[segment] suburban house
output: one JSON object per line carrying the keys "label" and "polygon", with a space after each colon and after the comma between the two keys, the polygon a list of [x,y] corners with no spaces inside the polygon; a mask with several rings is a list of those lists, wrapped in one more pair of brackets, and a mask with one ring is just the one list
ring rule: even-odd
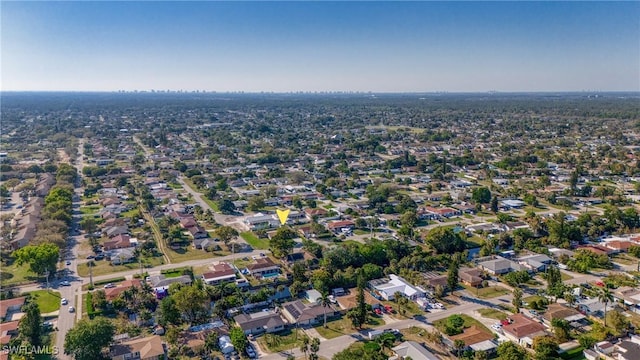
{"label": "suburban house", "polygon": [[20,312],[22,307],[25,303],[27,297],[22,297],[0,300],[0,321],[7,321],[11,320],[12,314],[15,313]]}
{"label": "suburban house", "polygon": [[224,262],[220,262],[211,266],[211,271],[205,272],[202,276],[203,281],[209,285],[215,285],[227,282],[233,282],[236,280],[236,276],[235,269],[229,264]]}
{"label": "suburban house", "polygon": [[369,281],[369,287],[379,296],[386,300],[390,301],[395,299],[395,293],[398,292],[403,296],[413,300],[425,296],[426,292],[422,289],[409,284],[406,280],[394,274],[390,274],[388,278],[377,279]]}
{"label": "suburban house", "polygon": [[104,242],[103,245],[105,251],[108,250],[127,248],[132,247],[131,238],[128,234],[120,234],[113,237],[109,240]]}
{"label": "suburban house", "polygon": [[631,336],[630,340],[624,340],[616,344],[615,347],[618,355],[617,360],[635,360],[640,359],[640,337],[636,336]]}
{"label": "suburban house", "polygon": [[127,248],[124,248],[109,250],[105,252],[106,258],[114,265],[119,265],[131,262],[135,260],[135,248],[131,247]]}
{"label": "suburban house", "polygon": [[133,287],[137,287],[142,288],[142,281],[138,279],[132,279],[130,280],[126,280],[116,286],[116,287],[104,289],[105,295],[107,301],[112,301],[116,299],[120,294],[129,289]]}
{"label": "suburban house", "polygon": [[282,304],[282,313],[285,318],[290,324],[307,325],[315,324],[323,321],[325,312],[328,319],[337,315],[339,313],[332,306],[324,307],[322,305],[314,304],[305,304],[298,300]]}
{"label": "suburban house", "polygon": [[526,347],[531,347],[533,344],[533,339],[536,337],[545,335],[545,327],[538,322],[527,317],[522,314],[516,314],[509,317],[510,323],[502,327],[505,336],[510,340]]}
{"label": "suburban house", "polygon": [[[591,298],[593,299],[588,299],[580,301],[577,305],[580,312],[584,314],[601,318],[604,316],[604,312],[605,304],[601,302],[596,298]],[[609,305],[609,309],[613,308]]]}
{"label": "suburban house", "polygon": [[203,239],[209,237],[208,233],[205,229],[200,226],[199,227],[198,225],[187,228],[187,230],[194,240],[195,239]]}
{"label": "suburban house", "polygon": [[234,319],[246,335],[252,334],[271,333],[281,331],[285,329],[286,324],[278,313],[272,312],[257,312],[259,313],[245,314],[241,314],[234,317]]}
{"label": "suburban house", "polygon": [[331,231],[335,233],[338,233],[351,231],[355,228],[355,224],[353,221],[349,220],[341,220],[337,221],[334,221],[327,223],[327,228]]}
{"label": "suburban house", "polygon": [[434,215],[436,219],[442,217],[446,218],[450,218],[456,216],[462,215],[462,211],[461,211],[457,209],[445,207],[441,208],[437,208],[429,206],[426,206],[425,209],[427,213]]}
{"label": "suburban house", "polygon": [[546,255],[542,254],[533,254],[535,255],[530,255],[518,258],[518,263],[526,268],[530,271],[535,272],[542,272],[546,270],[548,265],[552,263],[553,260]]}
{"label": "suburban house", "polygon": [[246,217],[244,222],[248,227],[252,231],[271,228],[277,228],[280,224],[279,220],[272,215],[265,215],[260,213],[253,216]]}
{"label": "suburban house", "polygon": [[[458,271],[458,275],[461,282],[469,286],[476,287],[480,286],[483,281],[483,273],[480,269],[474,268],[462,268]],[[446,280],[446,275],[445,278]]]}
{"label": "suburban house", "polygon": [[392,348],[395,355],[389,358],[389,360],[407,359],[418,360],[439,360],[439,358],[424,347],[418,343],[414,341],[406,341]]}
{"label": "suburban house", "polygon": [[5,345],[9,343],[13,337],[18,336],[19,332],[19,321],[9,321],[11,322],[0,323],[0,345]]}
{"label": "suburban house", "polygon": [[569,322],[569,323],[585,319],[585,316],[576,310],[568,307],[557,303],[553,303],[548,305],[547,311],[544,313],[543,318],[545,323],[550,325],[553,320],[565,320]]}
{"label": "suburban house", "polygon": [[640,244],[639,244],[635,242],[620,240],[616,240],[612,241],[605,242],[605,246],[619,253],[620,252],[628,252],[629,248],[633,246],[640,246]]}
{"label": "suburban house", "polygon": [[444,289],[448,289],[448,282],[447,275],[441,275],[435,272],[430,272],[423,274],[426,280],[426,285],[432,289],[434,289],[438,286],[440,286]]}
{"label": "suburban house", "polygon": [[286,264],[290,267],[297,262],[302,262],[306,265],[308,264],[313,265],[317,265],[318,261],[313,255],[308,252],[303,250],[304,251],[297,251],[287,255],[286,260]]}
{"label": "suburban house", "polygon": [[109,355],[112,360],[127,360],[131,359],[140,360],[160,360],[167,359],[167,353],[166,346],[159,335],[152,336],[125,341],[111,346],[109,350]]}
{"label": "suburban house", "polygon": [[621,301],[627,306],[628,306],[630,310],[640,314],[640,289],[624,286],[626,287],[621,287],[616,290],[613,294],[614,298],[615,298]]}
{"label": "suburban house", "polygon": [[478,264],[479,267],[492,275],[500,275],[508,273],[512,271],[519,271],[521,268],[521,266],[514,262],[497,256],[492,259],[480,262]]}
{"label": "suburban house", "polygon": [[248,265],[247,268],[248,273],[255,277],[268,277],[273,274],[280,274],[280,266],[274,262],[268,257],[263,257],[255,259],[253,263]]}
{"label": "suburban house", "polygon": [[189,285],[192,283],[191,277],[187,275],[178,276],[178,277],[167,278],[162,274],[158,275],[150,276],[148,281],[156,294],[157,297],[161,297],[165,295],[170,285],[174,283],[179,283]]}
{"label": "suburban house", "polygon": [[495,351],[497,348],[497,344],[492,341],[494,339],[494,335],[477,327],[474,325],[468,328],[465,328],[461,334],[454,335],[444,339],[445,344],[453,348],[456,340],[464,341],[466,349],[471,349],[475,351],[484,351],[489,353]]}

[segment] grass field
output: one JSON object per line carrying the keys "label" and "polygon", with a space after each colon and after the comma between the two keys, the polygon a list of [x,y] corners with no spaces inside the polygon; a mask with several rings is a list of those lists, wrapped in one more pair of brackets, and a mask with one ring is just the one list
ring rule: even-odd
{"label": "grass field", "polygon": [[267,239],[261,239],[257,237],[254,233],[250,232],[242,232],[239,236],[243,239],[250,245],[255,249],[261,250],[265,250],[269,248],[269,240]]}
{"label": "grass field", "polygon": [[263,336],[259,337],[257,341],[262,348],[266,349],[270,352],[280,352],[286,350],[297,348],[302,344],[302,340],[306,335],[303,330],[297,329],[289,330],[275,334],[267,334]]}
{"label": "grass field", "polygon": [[491,286],[478,289],[470,286],[463,285],[470,293],[481,298],[492,298],[508,294],[510,293],[509,290],[499,286]]}
{"label": "grass field", "polygon": [[573,279],[573,277],[563,272],[561,272],[561,279],[564,281]]}
{"label": "grass field", "polygon": [[498,320],[503,320],[507,318],[508,316],[507,314],[501,311],[493,309],[485,308],[483,308],[478,310],[478,311],[483,317],[490,318]]}
{"label": "grass field", "polygon": [[59,292],[50,290],[39,290],[28,293],[30,297],[35,301],[39,308],[42,315],[43,314],[53,312],[59,310],[60,307],[61,297]]}
{"label": "grass field", "polygon": [[[346,316],[339,319],[327,321],[327,328],[324,328],[323,323],[315,327],[316,331],[323,337],[327,339],[331,339],[337,337],[348,334],[355,333],[358,329],[353,328],[350,320]],[[363,328],[364,329],[384,325],[385,321],[381,318],[370,316],[367,323]]]}
{"label": "grass field", "polygon": [[192,260],[198,260],[211,258],[215,257],[216,253],[207,252],[203,250],[194,249],[191,245],[178,250],[174,250],[168,247],[166,247],[165,255],[170,259],[171,263],[178,263],[187,261]]}
{"label": "grass field", "polygon": [[[464,323],[463,327],[468,328],[475,325],[479,329],[489,334],[493,334],[487,327],[477,320],[465,314],[459,314],[464,319]],[[445,331],[445,327],[447,322],[447,318],[443,318],[445,319],[436,320],[433,324],[437,329],[444,333]]]}
{"label": "grass field", "polygon": [[[100,261],[94,261],[95,266],[93,267],[92,272],[93,276],[98,276],[123,271],[140,269],[140,265],[137,261],[132,263],[120,265],[111,265],[107,260],[102,260]],[[148,258],[143,258],[142,264],[145,269],[164,264],[163,257],[159,256],[158,257]],[[89,277],[89,269],[88,262],[78,264],[77,270],[79,276],[85,277]]]}
{"label": "grass field", "polygon": [[35,273],[31,272],[28,265],[24,264],[20,266],[14,263],[13,265],[7,266],[3,265],[0,274],[0,283],[2,287],[25,284],[37,281],[37,277]]}

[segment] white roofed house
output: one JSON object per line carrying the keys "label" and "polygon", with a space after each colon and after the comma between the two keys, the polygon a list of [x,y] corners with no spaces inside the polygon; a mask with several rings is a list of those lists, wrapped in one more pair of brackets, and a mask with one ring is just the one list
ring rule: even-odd
{"label": "white roofed house", "polygon": [[211,266],[211,271],[205,272],[202,276],[203,281],[209,285],[215,285],[228,282],[234,282],[236,279],[236,273],[234,268],[230,264],[223,262],[219,263]]}
{"label": "white roofed house", "polygon": [[518,258],[518,263],[526,268],[530,271],[536,272],[545,271],[548,265],[552,263],[553,260],[546,255],[542,254],[533,254],[535,255],[530,255]]}
{"label": "white roofed house", "polygon": [[258,215],[250,216],[245,218],[244,222],[250,230],[257,230],[273,228],[278,227],[280,224],[279,220],[272,215],[256,214]]}
{"label": "white roofed house", "polygon": [[403,296],[413,300],[425,296],[425,291],[408,283],[405,279],[391,273],[388,278],[377,279],[369,281],[369,287],[377,294],[384,299],[391,301],[395,299],[395,293],[398,292]]}

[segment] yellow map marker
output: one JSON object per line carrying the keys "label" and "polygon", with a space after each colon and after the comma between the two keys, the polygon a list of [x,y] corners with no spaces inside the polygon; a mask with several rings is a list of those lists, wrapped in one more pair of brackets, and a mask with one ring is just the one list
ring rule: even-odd
{"label": "yellow map marker", "polygon": [[281,223],[281,225],[284,225],[287,221],[290,211],[290,209],[282,210],[276,209],[277,215]]}

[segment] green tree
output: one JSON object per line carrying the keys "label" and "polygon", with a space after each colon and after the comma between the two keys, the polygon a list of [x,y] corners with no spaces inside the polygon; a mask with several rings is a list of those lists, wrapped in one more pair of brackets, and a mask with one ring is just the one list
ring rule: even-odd
{"label": "green tree", "polygon": [[44,275],[47,271],[52,274],[55,272],[57,263],[59,259],[59,247],[51,243],[43,243],[38,245],[28,245],[13,252],[13,257],[14,256],[18,265],[25,264],[23,263],[29,264],[30,270],[39,275]]}
{"label": "green tree", "polygon": [[553,337],[547,336],[540,336],[535,338],[533,344],[533,348],[535,351],[535,360],[551,360],[558,359],[558,352],[559,348],[557,342]]}
{"label": "green tree", "polygon": [[217,205],[220,212],[224,214],[233,214],[236,210],[235,206],[231,200],[226,198],[219,200]]}
{"label": "green tree", "polygon": [[247,209],[251,211],[257,211],[265,207],[265,201],[264,197],[260,196],[253,196],[248,200]]}
{"label": "green tree", "polygon": [[547,289],[547,293],[552,296],[556,299],[563,296],[564,290],[564,285],[562,282],[562,276],[559,268],[555,266],[549,266],[546,271]]}
{"label": "green tree", "polygon": [[524,360],[528,359],[528,356],[526,350],[520,346],[510,341],[507,341],[500,344],[497,349],[498,358],[496,359],[503,360]]}
{"label": "green tree", "polygon": [[307,359],[307,354],[309,350],[309,347],[310,341],[309,337],[305,335],[302,339],[302,343],[300,345],[300,351],[304,353],[305,359]]}
{"label": "green tree", "polygon": [[323,323],[324,328],[327,328],[327,324],[326,309],[331,306],[331,301],[330,303],[328,292],[326,291],[321,292],[320,304],[323,308],[324,324]]}
{"label": "green tree", "polygon": [[497,213],[498,213],[498,201],[497,196],[493,196],[492,200],[491,198],[490,206],[491,210],[494,214]]}
{"label": "green tree", "polygon": [[273,235],[269,242],[270,248],[274,255],[280,258],[286,257],[293,249],[295,245],[295,241],[293,239],[296,237],[296,233],[292,229],[287,226],[279,227],[275,235]]}
{"label": "green tree", "polygon": [[311,342],[310,349],[311,354],[310,355],[310,360],[318,360],[318,358],[319,358],[317,354],[319,350],[320,346],[320,339],[314,337]]}
{"label": "green tree", "polygon": [[425,242],[435,249],[438,254],[452,254],[456,252],[462,251],[466,248],[466,244],[459,234],[455,233],[452,228],[446,227],[438,227],[431,229],[425,238]]}
{"label": "green tree", "polygon": [[163,326],[172,325],[176,325],[180,324],[180,313],[176,307],[174,298],[170,296],[164,298],[160,301],[158,315],[158,322]]}
{"label": "green tree", "polygon": [[552,326],[555,337],[559,343],[567,342],[570,338],[570,326],[567,320],[560,319],[553,319],[551,324]]}
{"label": "green tree", "polygon": [[472,200],[476,203],[480,203],[485,204],[490,202],[491,200],[491,194],[490,190],[486,187],[481,187],[477,188],[472,189]]}
{"label": "green tree", "polygon": [[83,319],[76,323],[74,327],[67,332],[64,343],[64,351],[66,355],[71,355],[77,360],[94,360],[103,359],[103,348],[107,347],[112,343],[115,332],[115,326],[106,318],[99,317],[99,318],[92,320]]}
{"label": "green tree", "polygon": [[21,309],[25,314],[20,321],[19,326],[19,335],[24,339],[32,346],[37,346],[41,344],[41,338],[43,330],[42,325],[42,317],[38,305],[34,302],[30,302]]}
{"label": "green tree", "polygon": [[448,269],[447,276],[447,286],[449,287],[451,294],[455,291],[458,286],[458,274],[459,266],[457,262],[456,261],[452,261]]}
{"label": "green tree", "polygon": [[605,328],[607,325],[607,307],[608,303],[613,301],[613,296],[609,289],[605,287],[598,292],[597,297],[598,295],[598,300],[604,304],[604,322]]}
{"label": "green tree", "polygon": [[364,295],[365,281],[363,275],[359,272],[357,279],[356,307],[358,324],[361,326],[365,324],[368,316],[367,311],[367,306]]}
{"label": "green tree", "polygon": [[523,293],[522,289],[518,288],[515,288],[513,292],[513,298],[512,303],[515,309],[515,313],[519,313],[522,306],[523,301],[522,300]]}
{"label": "green tree", "polygon": [[617,335],[622,335],[629,329],[630,325],[630,321],[621,313],[617,311],[612,311],[607,314],[606,318],[608,326],[615,330]]}
{"label": "green tree", "polygon": [[248,345],[248,341],[244,332],[240,327],[234,327],[230,330],[229,334],[231,341],[235,349],[240,353],[244,353]]}
{"label": "green tree", "polygon": [[231,240],[239,235],[237,230],[232,227],[224,225],[225,226],[222,226],[216,230],[216,234],[224,244],[228,247]]}
{"label": "green tree", "polygon": [[183,286],[171,295],[175,301],[175,307],[189,323],[196,323],[205,320],[208,315],[208,311],[209,299],[206,292],[195,283],[190,286]]}

